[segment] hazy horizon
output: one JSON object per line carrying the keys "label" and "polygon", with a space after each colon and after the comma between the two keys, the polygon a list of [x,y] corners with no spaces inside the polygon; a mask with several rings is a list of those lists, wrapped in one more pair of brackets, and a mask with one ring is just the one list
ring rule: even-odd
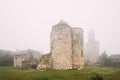
{"label": "hazy horizon", "polygon": [[72,27],[78,27],[83,29],[84,31],[84,35],[85,43],[87,42],[88,34],[90,30],[94,31],[96,35],[96,41],[100,41],[100,53],[106,50],[108,54],[120,54],[120,35],[119,37],[120,31],[120,4],[120,0],[0,0],[0,49],[5,49],[14,51],[17,49],[21,50],[28,49],[32,49],[40,51],[44,51],[42,52],[47,53],[50,51],[50,33],[52,29],[52,26],[58,23],[61,19],[65,21]]}

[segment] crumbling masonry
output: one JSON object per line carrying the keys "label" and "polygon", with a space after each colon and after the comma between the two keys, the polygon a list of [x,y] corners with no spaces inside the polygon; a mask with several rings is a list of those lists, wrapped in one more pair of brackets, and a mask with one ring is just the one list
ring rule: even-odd
{"label": "crumbling masonry", "polygon": [[84,44],[83,37],[83,30],[80,28],[72,28],[66,23],[62,21],[56,25],[53,26],[51,34],[51,65],[52,69],[62,70],[73,69],[81,69],[84,65],[84,47],[83,44],[84,46],[83,42]]}
{"label": "crumbling masonry", "polygon": [[26,67],[24,68],[29,68],[33,66],[34,65],[35,65],[35,69],[37,65],[37,69],[43,70],[48,69],[63,70],[74,69],[79,69],[83,68],[84,64],[84,49],[83,42],[84,44],[83,37],[83,30],[80,28],[71,28],[71,26],[66,23],[62,21],[56,25],[55,24],[52,28],[50,39],[51,51],[49,54],[42,55],[40,58],[39,63],[38,65],[38,60],[37,55],[35,58],[32,56],[31,55],[32,52],[34,56],[36,52],[32,51],[27,50],[29,51],[26,52],[25,50],[25,54],[16,55],[14,58],[14,66],[16,67],[18,66],[23,68]]}

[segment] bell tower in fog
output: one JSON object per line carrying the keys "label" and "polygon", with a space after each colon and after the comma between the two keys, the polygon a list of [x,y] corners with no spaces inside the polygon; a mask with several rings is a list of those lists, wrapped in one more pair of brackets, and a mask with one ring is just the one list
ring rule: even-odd
{"label": "bell tower in fog", "polygon": [[85,45],[85,61],[90,63],[94,63],[98,61],[97,60],[99,56],[99,42],[95,40],[95,35],[94,31],[91,30],[88,35],[88,41]]}

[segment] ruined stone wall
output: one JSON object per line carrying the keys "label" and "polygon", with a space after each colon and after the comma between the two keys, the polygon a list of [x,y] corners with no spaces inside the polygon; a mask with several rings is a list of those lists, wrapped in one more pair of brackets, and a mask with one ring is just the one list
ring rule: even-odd
{"label": "ruined stone wall", "polygon": [[52,56],[51,54],[52,58],[52,68],[55,69],[64,70],[68,69],[72,69],[72,47],[71,43],[72,45],[71,27],[69,25],[62,23],[60,23],[56,25],[54,26],[53,26],[51,34],[51,48]]}
{"label": "ruined stone wall", "polygon": [[39,60],[41,58],[41,54],[37,51],[32,50],[28,49],[29,50],[22,50],[16,53],[16,55],[14,57],[14,67],[22,67],[22,62],[25,61],[29,60],[27,61],[32,60]]}
{"label": "ruined stone wall", "polygon": [[50,54],[47,54],[51,56],[47,57],[46,55],[44,56],[42,56],[42,57],[37,68],[38,69],[42,69],[40,70],[44,69],[42,70],[49,68],[59,70],[75,69],[79,69],[83,68],[84,64],[84,48],[83,44],[84,46],[83,34],[83,30],[80,28],[72,28],[66,23],[62,21],[56,25],[53,26],[52,29],[50,37],[50,41],[51,49],[50,47],[51,51]]}
{"label": "ruined stone wall", "polygon": [[37,69],[42,70],[51,69],[51,53],[47,54],[46,54],[41,57],[39,64],[37,68]]}
{"label": "ruined stone wall", "polygon": [[53,26],[51,34],[51,51],[52,67],[54,69],[64,70],[69,69],[81,69],[84,65],[84,45],[83,34],[83,30],[80,28],[72,28],[67,24],[63,22],[60,22],[60,23],[54,26]]}
{"label": "ruined stone wall", "polygon": [[83,51],[84,47],[83,44],[84,46],[83,42],[84,44],[83,39],[83,30],[80,28],[73,28],[72,31],[72,55],[73,65],[73,69],[79,69],[83,67],[84,63],[84,55],[83,53],[84,49]]}
{"label": "ruined stone wall", "polygon": [[22,61],[27,60],[30,58],[29,54],[18,54],[14,56],[14,67],[22,67]]}
{"label": "ruined stone wall", "polygon": [[14,60],[14,62],[13,66],[16,67],[17,67],[17,58],[15,56],[13,62]]}

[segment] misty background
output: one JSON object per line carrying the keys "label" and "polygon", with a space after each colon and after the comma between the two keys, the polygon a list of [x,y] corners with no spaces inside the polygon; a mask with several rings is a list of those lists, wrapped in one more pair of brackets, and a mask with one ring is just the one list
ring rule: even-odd
{"label": "misty background", "polygon": [[119,37],[120,31],[120,0],[0,0],[0,49],[12,50],[12,51],[24,49],[32,49],[40,51],[43,51],[43,53],[47,53],[50,52],[50,32],[52,28],[52,26],[58,23],[61,19],[65,21],[70,25],[73,27],[79,27],[84,29],[85,44],[87,42],[88,34],[90,30],[94,31],[96,35],[96,40],[100,42],[100,52],[102,52],[106,50],[108,54],[116,54],[120,53],[120,35]]}

